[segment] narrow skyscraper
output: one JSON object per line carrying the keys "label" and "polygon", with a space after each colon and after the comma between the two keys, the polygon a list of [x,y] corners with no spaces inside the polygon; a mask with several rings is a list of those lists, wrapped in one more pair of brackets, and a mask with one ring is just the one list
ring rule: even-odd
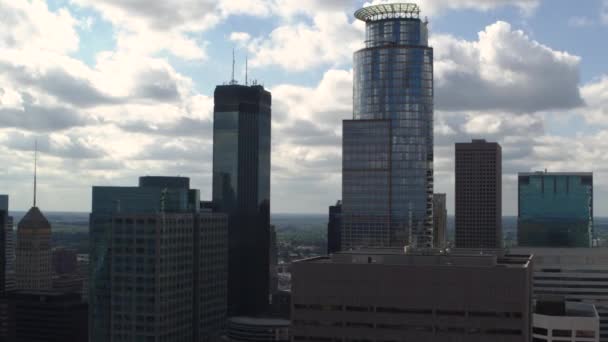
{"label": "narrow skyscraper", "polygon": [[386,4],[366,7],[356,12],[354,17],[366,23],[365,48],[354,53],[354,73],[353,120],[344,120],[343,125],[343,177],[342,248],[346,250],[361,247],[402,247],[407,244],[419,247],[432,247],[433,145],[433,49],[428,46],[428,33],[427,22],[420,20],[420,8],[414,4]]}
{"label": "narrow skyscraper", "polygon": [[337,201],[336,205],[329,207],[329,215],[327,237],[327,255],[337,252],[341,251],[342,248],[341,243],[341,231],[342,221],[341,217],[342,211],[342,201]]}
{"label": "narrow skyscraper", "polygon": [[213,201],[219,211],[229,215],[229,253],[228,294],[229,314],[234,315],[257,315],[266,311],[269,303],[270,193],[271,104],[271,94],[259,85],[240,85],[233,80],[230,85],[216,86],[214,98],[213,171]]}
{"label": "narrow skyscraper", "polygon": [[557,173],[537,172],[535,173],[520,173],[518,179],[518,245],[532,247],[591,247],[593,235],[593,173],[571,173],[563,172]]}
{"label": "narrow skyscraper", "polygon": [[446,198],[446,194],[433,194],[433,224],[434,222],[433,238],[434,246],[437,248],[446,248],[447,232],[447,215]]}
{"label": "narrow skyscraper", "polygon": [[496,249],[502,247],[502,160],[501,147],[498,143],[488,142],[484,140],[474,140],[470,143],[456,143],[455,148],[456,153],[455,166],[455,247],[460,248],[467,248]]}
{"label": "narrow skyscraper", "polygon": [[18,224],[17,228],[16,259],[16,271],[17,289],[27,291],[48,290],[52,289],[51,225],[47,219],[37,206],[37,144],[34,161],[34,175],[33,206],[25,215]]}

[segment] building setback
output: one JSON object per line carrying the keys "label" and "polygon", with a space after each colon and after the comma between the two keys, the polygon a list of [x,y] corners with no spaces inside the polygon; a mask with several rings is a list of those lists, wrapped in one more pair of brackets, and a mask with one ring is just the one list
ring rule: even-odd
{"label": "building setback", "polygon": [[413,4],[388,4],[363,8],[355,13],[356,18],[366,23],[365,47],[354,54],[353,120],[343,120],[342,209],[342,249],[347,250],[362,247],[401,247],[407,244],[432,248],[433,143],[433,49],[429,47],[427,22],[419,19],[420,8]]}
{"label": "building setback", "polygon": [[447,217],[446,194],[433,194],[433,222],[434,226],[433,233],[433,240],[435,248],[445,248],[447,241]]}
{"label": "building setback", "polygon": [[460,248],[471,248],[492,249],[501,248],[503,244],[502,239],[502,158],[501,147],[498,143],[488,142],[484,140],[474,140],[470,143],[455,143],[455,247]]}
{"label": "building setback", "polygon": [[139,187],[93,187],[93,208],[90,219],[91,235],[91,251],[90,255],[91,271],[89,295],[90,307],[90,334],[92,342],[149,340],[160,341],[208,341],[221,334],[226,315],[227,243],[227,217],[222,214],[199,210],[200,202],[198,190],[189,189],[189,179],[177,177],[141,177]]}
{"label": "building setback", "polygon": [[329,216],[327,232],[327,254],[331,254],[342,250],[341,243],[341,228],[342,222],[341,218],[342,208],[342,201],[337,201],[336,205],[329,207]]}
{"label": "building setback", "polygon": [[509,249],[512,254],[534,254],[534,266],[533,293],[535,298],[540,298],[544,296],[563,296],[567,301],[578,302],[583,302],[595,305],[600,317],[600,342],[608,342],[608,304],[606,300],[608,293],[608,256],[606,248],[546,248],[519,247]]}
{"label": "building setback", "polygon": [[531,255],[445,254],[438,251],[406,254],[401,249],[334,253],[328,257],[313,258],[294,263],[292,269],[292,341],[394,341],[441,342],[476,341],[529,342],[531,329],[531,313],[532,259]]}
{"label": "building setback", "polygon": [[228,234],[229,238],[228,297],[229,311],[231,315],[256,315],[266,312],[268,308],[270,289],[269,283],[270,213],[270,158],[271,136],[271,94],[259,85],[239,85],[232,81],[230,85],[217,86],[214,95],[213,166],[213,202],[220,212],[228,214],[229,220]]}
{"label": "building setback", "polygon": [[535,173],[520,173],[518,179],[518,228],[517,233],[519,246],[538,247],[591,247],[593,236],[593,173],[559,173],[537,172]]}

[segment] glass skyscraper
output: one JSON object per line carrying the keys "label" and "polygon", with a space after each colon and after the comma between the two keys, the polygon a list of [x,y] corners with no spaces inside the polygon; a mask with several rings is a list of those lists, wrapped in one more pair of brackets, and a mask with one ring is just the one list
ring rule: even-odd
{"label": "glass skyscraper", "polygon": [[214,97],[213,172],[213,201],[218,210],[229,215],[229,253],[228,294],[229,314],[234,315],[259,315],[267,310],[269,302],[269,282],[270,262],[269,258],[270,238],[270,160],[271,138],[271,94],[259,85],[241,85],[231,82],[231,84],[216,87]]}
{"label": "glass skyscraper", "polygon": [[421,247],[432,247],[433,229],[432,209],[433,189],[433,49],[428,46],[428,32],[427,23],[419,19],[420,8],[413,4],[387,4],[366,7],[356,12],[354,17],[366,22],[366,47],[354,54],[354,106],[353,120],[344,120],[343,127],[343,213],[342,245],[343,249],[362,247],[401,247],[406,244]]}
{"label": "glass skyscraper", "polygon": [[540,247],[590,247],[592,242],[593,226],[593,173],[557,173],[537,172],[535,173],[520,173],[518,183],[518,242],[519,246]]}

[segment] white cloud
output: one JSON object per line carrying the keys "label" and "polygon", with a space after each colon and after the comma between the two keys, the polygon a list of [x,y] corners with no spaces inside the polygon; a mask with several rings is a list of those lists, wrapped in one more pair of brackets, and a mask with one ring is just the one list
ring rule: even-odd
{"label": "white cloud", "polygon": [[251,35],[249,33],[245,32],[232,32],[230,35],[229,39],[234,42],[239,43],[237,44],[243,45],[247,44],[251,39]]}
{"label": "white cloud", "polygon": [[478,41],[461,40],[449,35],[436,34],[431,37],[431,44],[435,49],[436,107],[445,110],[510,110],[518,112],[532,112],[551,109],[565,109],[577,107],[583,104],[578,88],[580,58],[564,52],[557,51],[530,39],[522,30],[514,30],[509,23],[499,21],[485,28],[479,35]]}
{"label": "white cloud", "polygon": [[315,15],[312,24],[301,23],[283,25],[273,30],[267,38],[260,38],[252,40],[248,45],[249,51],[255,54],[251,64],[258,67],[270,65],[277,65],[287,70],[302,71],[324,65],[332,66],[349,63],[352,58],[352,52],[362,46],[363,24],[356,22],[350,22],[346,14],[342,13],[321,13]]}
{"label": "white cloud", "polygon": [[594,124],[608,125],[608,75],[605,75],[581,87],[581,93],[587,104],[587,107],[581,110],[581,114],[589,123]]}

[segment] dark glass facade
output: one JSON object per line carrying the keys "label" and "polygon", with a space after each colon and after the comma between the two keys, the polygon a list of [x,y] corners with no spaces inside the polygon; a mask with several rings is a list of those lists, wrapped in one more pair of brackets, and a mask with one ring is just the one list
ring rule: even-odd
{"label": "dark glass facade", "polygon": [[229,259],[228,292],[229,312],[233,315],[255,315],[266,311],[269,303],[270,195],[271,104],[271,94],[260,85],[248,86],[234,84],[217,87],[215,91],[213,154],[213,200],[219,211],[229,215]]}
{"label": "dark glass facade", "polygon": [[500,144],[493,142],[487,142],[482,139],[476,139],[469,143],[455,143],[455,248],[493,249],[502,248],[503,243],[502,232],[502,150]]}
{"label": "dark glass facade", "polygon": [[408,243],[421,247],[432,247],[433,145],[433,49],[428,46],[428,31],[426,23],[416,18],[408,18],[390,15],[366,20],[366,47],[354,54],[354,106],[353,120],[344,120],[343,137],[343,219],[342,242],[345,249],[360,247],[400,247]]}
{"label": "dark glass facade", "polygon": [[593,235],[593,175],[589,173],[553,173],[539,172],[537,173],[520,173],[518,179],[518,242],[519,246],[542,247],[591,247]]}
{"label": "dark glass facade", "polygon": [[338,201],[334,206],[329,206],[329,217],[327,235],[327,254],[330,254],[341,251],[341,226],[342,202]]}
{"label": "dark glass facade", "polygon": [[0,260],[0,298],[4,294],[5,290],[6,282],[6,268],[7,264],[6,251],[6,233],[5,226],[6,228],[8,218],[7,211],[0,209],[0,256],[2,256],[2,260]]}

